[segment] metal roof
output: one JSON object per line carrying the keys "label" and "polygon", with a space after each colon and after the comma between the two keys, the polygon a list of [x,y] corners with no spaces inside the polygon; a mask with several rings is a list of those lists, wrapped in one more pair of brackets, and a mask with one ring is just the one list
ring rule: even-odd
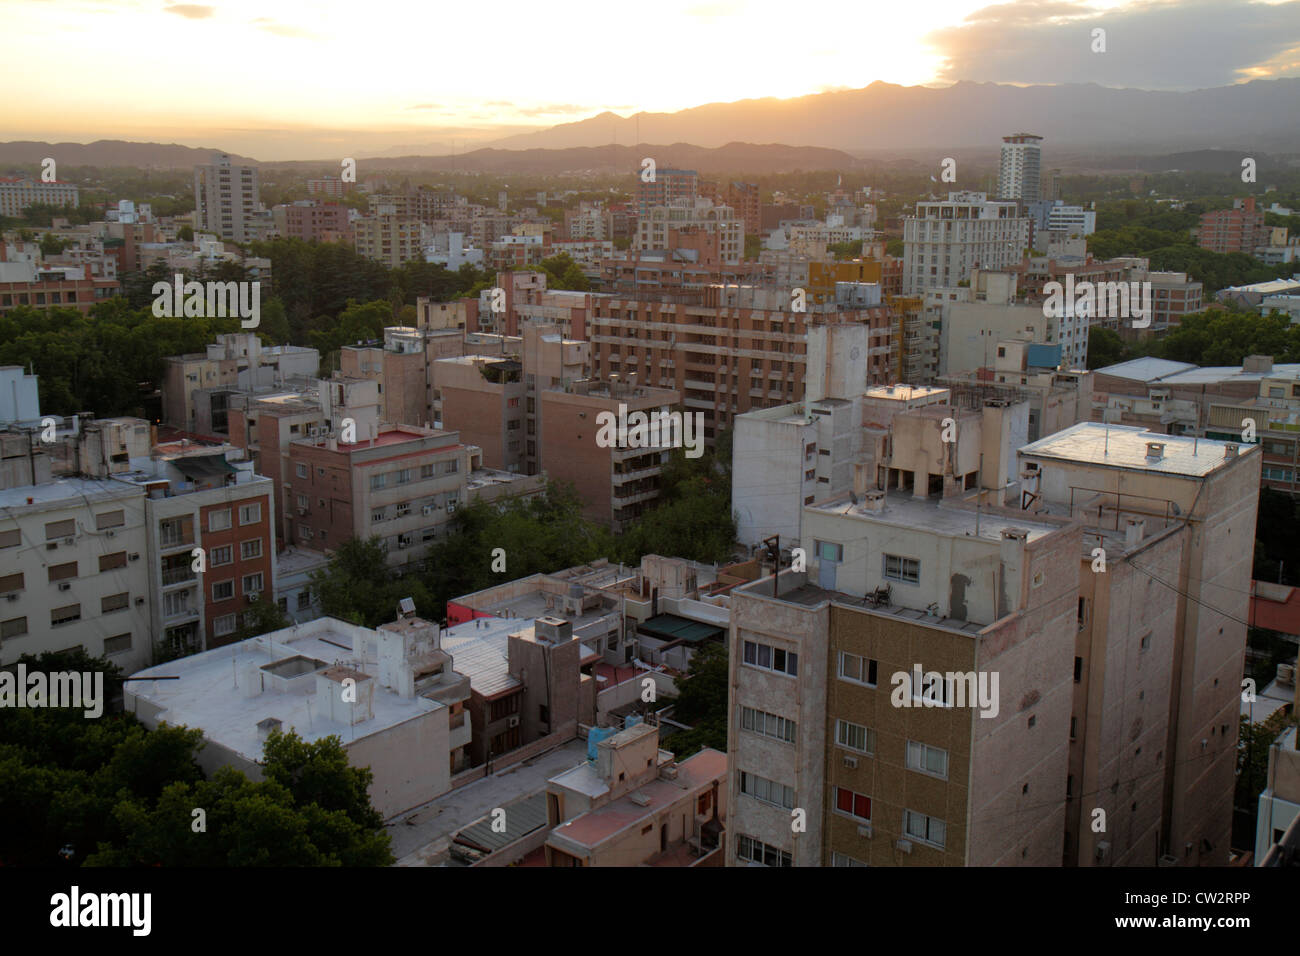
{"label": "metal roof", "polygon": [[458,843],[486,853],[495,852],[546,825],[547,821],[546,792],[540,791],[504,808],[505,832],[495,832],[492,827],[493,820],[491,815],[481,818],[458,832],[453,839],[453,843]]}

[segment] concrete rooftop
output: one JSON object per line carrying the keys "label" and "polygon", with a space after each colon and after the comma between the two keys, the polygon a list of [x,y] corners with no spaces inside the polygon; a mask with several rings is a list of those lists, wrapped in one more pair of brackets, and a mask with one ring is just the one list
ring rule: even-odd
{"label": "concrete rooftop", "polygon": [[[1021,448],[1020,455],[1025,456],[1192,477],[1203,477],[1235,461],[1224,457],[1226,442],[1209,439],[1153,433],[1137,426],[1106,425],[1093,422],[1082,422]],[[1164,444],[1163,455],[1159,458],[1148,457],[1147,445],[1152,442]],[[1258,452],[1258,445],[1239,444],[1239,457]]]}

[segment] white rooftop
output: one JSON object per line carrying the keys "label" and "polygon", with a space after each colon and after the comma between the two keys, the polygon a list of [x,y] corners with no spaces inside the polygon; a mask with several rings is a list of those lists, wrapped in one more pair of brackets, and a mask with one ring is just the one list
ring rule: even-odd
{"label": "white rooftop", "polygon": [[[326,617],[234,644],[179,659],[137,672],[127,687],[128,698],[137,698],[162,709],[157,719],[203,730],[205,737],[249,760],[260,760],[264,742],[257,725],[269,718],[279,720],[286,731],[292,728],[308,743],[335,734],[347,745],[445,705],[423,697],[404,698],[375,682],[372,717],[354,726],[310,714],[316,668],[295,679],[310,682],[310,693],[288,693],[270,688],[250,695],[248,670],[297,656],[318,660],[325,666],[341,665],[356,667],[358,661],[350,649],[357,632],[368,633],[368,629]],[[176,676],[176,680],[140,680],[152,676]]]}
{"label": "white rooftop", "polygon": [[[974,538],[977,525],[979,539],[995,543],[1000,542],[1002,530],[1019,529],[1027,532],[1026,540],[1031,542],[1060,530],[1060,525],[1034,521],[1028,513],[1011,515],[985,510],[978,517],[973,507],[956,506],[956,501],[935,498],[917,499],[909,492],[895,492],[886,494],[884,511],[872,512],[863,504],[854,504],[848,493],[804,507],[807,512],[828,513],[870,522],[895,526],[952,537]],[[972,491],[969,496],[957,501],[974,500],[976,494]],[[986,492],[986,505],[991,504],[993,495]]]}
{"label": "white rooftop", "polygon": [[[1225,459],[1226,442],[1211,439],[1153,433],[1139,427],[1083,422],[1020,448],[1020,455],[1176,475],[1202,477],[1238,459]],[[1163,443],[1163,454],[1158,458],[1148,456],[1148,443]],[[1244,444],[1238,447],[1238,457],[1258,452],[1258,445]]]}
{"label": "white rooftop", "polygon": [[452,655],[454,671],[469,677],[472,690],[486,696],[492,696],[510,688],[522,686],[519,680],[508,673],[508,635],[533,625],[532,619],[491,617],[471,620],[447,629],[441,636],[441,649]]}
{"label": "white rooftop", "polygon": [[1195,365],[1153,357],[1141,357],[1095,370],[1097,375],[1105,375],[1138,381],[1151,382],[1160,380],[1167,376],[1198,368]]}
{"label": "white rooftop", "polygon": [[96,498],[106,500],[143,496],[143,488],[119,481],[116,476],[111,479],[102,479],[67,477],[36,485],[26,485],[0,490],[0,508],[21,508],[54,505],[71,500],[85,503],[85,499]]}

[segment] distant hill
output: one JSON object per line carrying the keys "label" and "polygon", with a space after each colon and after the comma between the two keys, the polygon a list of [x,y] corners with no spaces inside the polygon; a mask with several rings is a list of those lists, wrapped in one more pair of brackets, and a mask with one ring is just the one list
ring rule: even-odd
{"label": "distant hill", "polygon": [[[141,143],[116,140],[100,140],[88,144],[72,143],[50,143],[26,141],[0,143],[0,166],[11,164],[39,164],[45,157],[53,157],[59,165],[82,166],[181,169],[210,163],[213,152],[223,152],[218,148],[194,148],[175,144]],[[239,163],[252,163],[256,161],[243,157],[232,155],[232,160]]]}
{"label": "distant hill", "polygon": [[1300,149],[1300,78],[1285,78],[1186,92],[1113,89],[1091,84],[1022,87],[989,83],[961,82],[947,88],[905,87],[877,81],[864,89],[829,92],[785,100],[771,98],[709,104],[672,113],[641,113],[623,118],[611,112],[540,131],[509,136],[487,145],[510,149],[597,146],[615,142],[687,142],[706,147],[733,142],[785,142],[856,151],[929,149],[945,150],[999,142],[1001,135],[1024,131],[1043,136],[1051,146],[1109,146],[1146,152],[1211,147],[1233,150],[1269,148],[1282,151]]}

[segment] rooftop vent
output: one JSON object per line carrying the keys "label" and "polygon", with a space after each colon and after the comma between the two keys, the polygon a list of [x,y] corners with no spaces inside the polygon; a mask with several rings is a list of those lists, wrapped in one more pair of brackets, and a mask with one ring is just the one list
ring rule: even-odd
{"label": "rooftop vent", "polygon": [[1147,454],[1147,458],[1157,460],[1162,459],[1164,455],[1165,444],[1160,442],[1146,442]]}
{"label": "rooftop vent", "polygon": [[1238,443],[1225,443],[1224,448],[1224,458],[1229,459],[1237,457],[1239,449]]}

